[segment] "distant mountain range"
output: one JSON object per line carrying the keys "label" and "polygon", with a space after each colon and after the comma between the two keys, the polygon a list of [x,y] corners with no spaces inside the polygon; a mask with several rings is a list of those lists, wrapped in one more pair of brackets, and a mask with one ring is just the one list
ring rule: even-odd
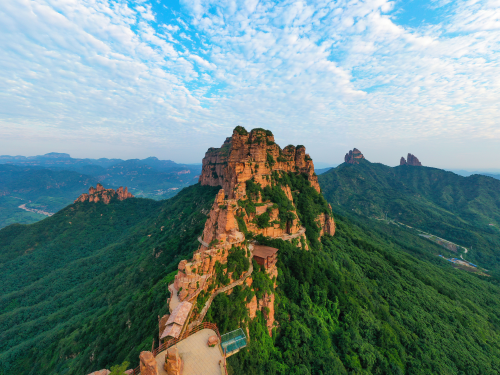
{"label": "distant mountain range", "polygon": [[70,204],[80,195],[99,182],[107,188],[116,188],[126,185],[134,196],[152,198],[157,200],[170,198],[184,187],[197,183],[201,165],[179,164],[169,160],[163,160],[153,157],[141,160],[137,159],[126,160],[118,159],[79,159],[63,153],[50,153],[45,155],[29,157],[0,155],[0,228],[13,223],[29,224],[44,218],[48,214],[56,212]]}

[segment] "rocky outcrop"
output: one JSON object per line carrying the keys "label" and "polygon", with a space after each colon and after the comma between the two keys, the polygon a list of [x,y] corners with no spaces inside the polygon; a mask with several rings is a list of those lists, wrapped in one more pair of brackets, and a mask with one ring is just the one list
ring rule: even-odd
{"label": "rocky outcrop", "polygon": [[406,161],[404,157],[401,157],[400,161],[400,165],[423,166],[422,165],[418,158],[410,153],[408,153]]}
{"label": "rocky outcrop", "polygon": [[[290,186],[282,184],[281,174],[290,173],[303,173],[316,192],[320,191],[312,160],[303,146],[288,146],[282,149],[275,143],[271,132],[261,129],[254,129],[250,133],[238,126],[233,132],[232,137],[226,139],[221,148],[208,150],[203,161],[203,169],[199,179],[202,185],[222,186],[215,199],[204,228],[203,234],[199,239],[201,244],[191,260],[181,260],[171,290],[182,301],[188,301],[196,305],[196,300],[202,291],[213,295],[222,291],[229,295],[233,289],[228,287],[237,278],[225,268],[216,268],[226,265],[229,253],[235,249],[243,249],[250,258],[252,248],[246,239],[260,234],[266,237],[279,238],[288,241],[298,241],[300,247],[305,250],[309,249],[305,235],[305,229],[301,224],[294,205],[294,195],[301,193],[292,191]],[[250,318],[254,318],[259,309],[263,312],[270,334],[274,323],[274,294],[270,293],[259,300],[254,296],[251,300],[246,302]],[[266,186],[278,186],[283,192],[280,202],[286,197],[291,203],[281,206],[262,197]],[[329,213],[323,213],[316,220],[321,229],[321,234],[335,235],[335,225],[330,208]],[[275,264],[265,270],[271,280],[277,280],[278,272]],[[239,283],[253,290],[253,279],[247,275],[247,279]],[[196,321],[204,313],[194,308],[192,321]],[[227,276],[221,285],[221,272]],[[359,159],[362,155],[358,152],[354,156]],[[282,208],[286,206],[286,211],[279,213]]]}
{"label": "rocky outcrop", "polygon": [[335,234],[335,223],[333,218],[329,214],[323,213],[318,216],[316,220],[317,224],[319,225],[321,229],[320,232],[320,236],[323,236],[325,234],[332,236]]}
{"label": "rocky outcrop", "polygon": [[354,149],[348,152],[345,156],[345,162],[351,164],[359,164],[359,160],[364,158],[363,154],[356,148],[354,148]]}
{"label": "rocky outcrop", "polygon": [[97,202],[101,201],[105,203],[105,204],[109,204],[112,198],[116,197],[120,201],[130,198],[134,197],[129,191],[128,193],[128,188],[119,187],[116,191],[113,189],[105,189],[102,185],[98,183],[96,188],[92,187],[89,188],[89,193],[80,195],[75,201],[74,203],[87,201],[92,202]]}
{"label": "rocky outcrop", "polygon": [[[181,375],[183,368],[183,362],[179,355],[177,347],[172,347],[167,350],[165,357],[164,369],[168,375]],[[142,375],[142,370],[140,374]]]}
{"label": "rocky outcrop", "polygon": [[263,187],[269,185],[269,175],[274,171],[297,172],[306,173],[311,184],[319,193],[320,190],[317,177],[314,172],[314,165],[304,146],[296,146],[289,145],[282,150],[274,141],[274,137],[270,131],[262,129],[255,129],[248,133],[243,127],[236,127],[231,138],[227,138],[221,148],[210,148],[204,157],[202,171],[199,180],[202,185],[221,186],[226,191],[229,199],[239,199],[245,195],[245,181],[252,178]]}
{"label": "rocky outcrop", "polygon": [[249,302],[248,302],[246,306],[249,312],[249,318],[251,319],[255,318],[257,310],[258,305],[257,302],[257,298],[254,294],[253,297]]}
{"label": "rocky outcrop", "polygon": [[275,297],[274,293],[270,295],[266,293],[263,298],[259,301],[259,305],[262,307],[262,311],[265,319],[266,321],[266,325],[268,329],[270,335],[272,335],[272,327],[273,329],[275,319],[274,316],[275,311],[274,310],[274,305]]}
{"label": "rocky outcrop", "polygon": [[147,351],[142,351],[144,352],[141,352],[139,357],[140,361],[140,371],[141,375],[158,375],[158,372],[157,363],[152,353]]}

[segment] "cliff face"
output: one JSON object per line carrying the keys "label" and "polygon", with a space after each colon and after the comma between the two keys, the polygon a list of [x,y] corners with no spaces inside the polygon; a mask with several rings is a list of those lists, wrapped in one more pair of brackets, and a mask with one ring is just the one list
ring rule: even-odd
{"label": "cliff face", "polygon": [[359,164],[359,160],[364,158],[363,154],[356,148],[354,148],[354,149],[348,152],[345,156],[345,162],[351,164]]}
{"label": "cliff face", "polygon": [[116,191],[113,189],[105,189],[102,185],[98,183],[95,189],[92,187],[89,188],[89,193],[80,195],[75,201],[74,203],[79,202],[83,202],[87,201],[92,202],[97,202],[102,201],[106,204],[108,204],[112,198],[116,196],[119,201],[134,197],[131,193],[129,193],[127,188],[119,187]]}
{"label": "cliff face", "polygon": [[245,186],[244,182],[252,178],[263,187],[269,185],[268,176],[274,171],[295,172],[306,173],[312,185],[319,193],[320,189],[314,170],[314,165],[304,146],[296,146],[289,145],[282,150],[275,142],[272,133],[263,129],[255,129],[248,133],[243,127],[237,127],[233,132],[232,137],[227,138],[221,148],[209,148],[203,160],[202,172],[199,179],[202,185],[219,186],[223,188],[230,199],[238,199],[245,196]]}
{"label": "cliff face", "polygon": [[[200,246],[190,261],[182,260],[178,266],[178,272],[170,289],[176,296],[169,301],[188,301],[196,305],[197,298],[223,291],[229,295],[232,291],[232,285],[242,285],[254,291],[251,268],[236,278],[225,266],[231,253],[243,250],[252,265],[254,238],[258,235],[295,242],[303,250],[309,249],[305,228],[300,221],[294,201],[301,192],[292,190],[288,184],[292,182],[290,175],[296,176],[319,193],[320,189],[312,160],[303,146],[288,146],[282,150],[274,141],[273,135],[268,131],[261,129],[254,129],[250,133],[238,126],[233,132],[232,137],[226,139],[221,148],[208,150],[203,161],[203,168],[200,178],[201,185],[223,186],[216,197],[199,241]],[[270,288],[259,300],[254,296],[247,304],[250,318],[255,317],[257,309],[263,311],[270,334],[274,324],[274,294]],[[316,218],[320,237],[326,234],[335,235],[335,226],[330,206]],[[264,271],[271,284],[276,287],[277,270],[275,261],[266,263]],[[202,320],[204,315],[203,309],[196,307],[191,317],[192,324]]]}
{"label": "cliff face", "polygon": [[400,165],[423,166],[422,165],[418,158],[410,153],[408,153],[406,161],[404,157],[401,157],[400,161]]}

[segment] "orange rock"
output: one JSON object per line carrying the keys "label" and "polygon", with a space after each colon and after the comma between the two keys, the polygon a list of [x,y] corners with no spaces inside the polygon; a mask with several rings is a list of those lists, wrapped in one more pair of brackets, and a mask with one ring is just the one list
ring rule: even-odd
{"label": "orange rock", "polygon": [[359,164],[359,160],[364,158],[363,154],[357,149],[355,147],[353,150],[349,151],[350,152],[345,155],[345,162],[351,164]]}
{"label": "orange rock", "polygon": [[[167,373],[167,375],[181,375],[183,368],[183,362],[179,355],[177,347],[172,347],[167,350],[165,357],[164,369]],[[142,370],[140,374],[142,375]]]}
{"label": "orange rock", "polygon": [[255,295],[254,295],[250,302],[248,302],[246,306],[249,311],[249,315],[250,319],[251,319],[255,318],[257,309],[257,299]]}
{"label": "orange rock", "polygon": [[157,363],[152,353],[148,351],[144,351],[140,353],[140,371],[141,375],[158,375]]}
{"label": "orange rock", "polygon": [[218,344],[219,341],[217,336],[215,335],[213,335],[209,337],[208,342],[209,343],[207,343],[209,347],[212,347]]}
{"label": "orange rock", "polygon": [[[230,199],[234,198],[239,199],[245,195],[245,182],[254,177],[263,187],[269,184],[267,176],[277,169],[285,172],[296,171],[307,174],[312,186],[319,192],[319,185],[314,174],[314,168],[312,160],[305,152],[305,147],[287,146],[283,151],[274,141],[274,136],[267,131],[260,129],[255,129],[248,133],[235,129],[232,136],[225,141],[221,148],[210,148],[207,152],[203,161],[202,171],[199,180],[202,185],[221,186],[227,193]],[[268,162],[268,154],[272,157],[274,161],[271,166]]]}
{"label": "orange rock", "polygon": [[98,183],[96,190],[92,187],[89,188],[89,193],[80,195],[75,201],[74,203],[87,201],[92,202],[97,202],[102,201],[108,205],[112,198],[116,196],[118,200],[124,200],[129,198],[133,198],[132,194],[128,192],[128,188],[119,187],[116,192],[112,189],[105,189],[102,185]]}
{"label": "orange rock", "polygon": [[321,227],[320,233],[320,237],[324,235],[325,233],[332,236],[335,234],[335,225],[334,218],[329,215],[324,213],[319,215],[316,219],[317,224]]}
{"label": "orange rock", "polygon": [[274,318],[274,305],[275,297],[274,293],[270,295],[266,293],[260,301],[259,300],[259,305],[261,306],[264,317],[266,321],[266,325],[268,329],[270,335],[272,335],[272,327],[273,329],[275,319]]}

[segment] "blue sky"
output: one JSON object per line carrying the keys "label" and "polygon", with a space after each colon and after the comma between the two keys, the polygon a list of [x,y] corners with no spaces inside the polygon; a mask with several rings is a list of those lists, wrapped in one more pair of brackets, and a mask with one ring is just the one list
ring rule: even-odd
{"label": "blue sky", "polygon": [[369,160],[394,165],[409,152],[418,156],[425,165],[448,168],[500,168],[500,4],[498,0],[434,1],[339,0],[335,1],[183,0],[179,1],[43,0],[4,0],[0,12],[0,154],[34,155],[52,151],[69,153],[76,157],[167,158],[182,162],[200,162],[208,146],[219,146],[235,126],[271,128],[279,145],[304,144],[315,161],[336,164],[341,162],[345,152],[357,146]]}

